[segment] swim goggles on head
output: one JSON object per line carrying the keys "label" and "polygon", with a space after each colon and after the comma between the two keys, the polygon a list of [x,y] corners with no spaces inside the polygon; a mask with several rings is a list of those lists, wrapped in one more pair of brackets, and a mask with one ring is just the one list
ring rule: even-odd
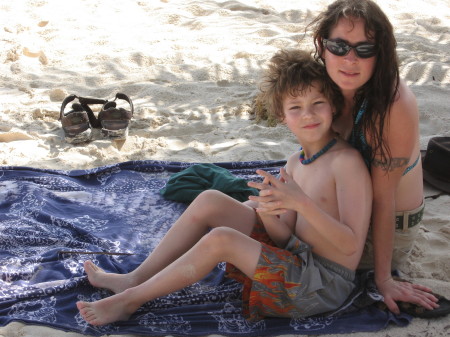
{"label": "swim goggles on head", "polygon": [[370,58],[376,55],[377,50],[375,44],[371,43],[364,42],[356,45],[352,45],[342,40],[323,39],[323,43],[326,49],[333,54],[338,56],[342,56],[346,55],[353,49],[358,57],[363,58]]}

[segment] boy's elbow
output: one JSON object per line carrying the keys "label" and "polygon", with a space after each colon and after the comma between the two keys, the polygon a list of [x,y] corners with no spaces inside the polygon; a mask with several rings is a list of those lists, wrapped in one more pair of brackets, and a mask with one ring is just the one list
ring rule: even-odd
{"label": "boy's elbow", "polygon": [[351,248],[346,250],[344,253],[346,256],[350,256],[354,255],[357,251],[356,247],[351,247]]}
{"label": "boy's elbow", "polygon": [[339,245],[341,246],[339,247],[343,255],[344,254],[346,256],[351,256],[358,252],[358,247],[356,243],[356,240],[350,240],[350,241],[343,245]]}

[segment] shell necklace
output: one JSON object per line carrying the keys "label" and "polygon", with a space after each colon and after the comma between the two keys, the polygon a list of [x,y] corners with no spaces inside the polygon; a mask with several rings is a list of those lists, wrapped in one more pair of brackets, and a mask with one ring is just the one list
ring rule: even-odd
{"label": "shell necklace", "polygon": [[301,151],[299,157],[300,163],[304,165],[307,165],[313,162],[318,158],[328,151],[331,147],[335,145],[337,141],[336,138],[334,138],[329,142],[319,151],[309,158],[307,159],[305,159],[305,153],[303,149],[301,147]]}

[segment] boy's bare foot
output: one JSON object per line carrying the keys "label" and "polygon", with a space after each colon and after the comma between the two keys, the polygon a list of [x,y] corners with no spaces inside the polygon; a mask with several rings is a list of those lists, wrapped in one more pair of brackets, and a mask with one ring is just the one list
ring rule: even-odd
{"label": "boy's bare foot", "polygon": [[85,321],[92,325],[103,325],[118,321],[128,320],[132,313],[138,309],[134,306],[125,304],[126,299],[122,298],[122,294],[118,294],[95,302],[86,302],[80,301],[76,303],[78,310]]}
{"label": "boy's bare foot", "polygon": [[123,274],[108,273],[93,263],[93,262],[89,260],[84,262],[84,268],[89,280],[90,284],[95,287],[100,288],[104,288],[110,290],[116,294],[120,293],[129,288],[133,286],[131,278],[128,274]]}

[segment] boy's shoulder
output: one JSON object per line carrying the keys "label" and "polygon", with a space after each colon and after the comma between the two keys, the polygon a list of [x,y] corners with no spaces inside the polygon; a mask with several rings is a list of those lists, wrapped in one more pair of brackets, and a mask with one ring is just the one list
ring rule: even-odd
{"label": "boy's shoulder", "polygon": [[336,159],[340,160],[347,159],[343,157],[351,156],[350,157],[356,156],[354,157],[361,157],[361,155],[359,151],[352,146],[346,141],[339,138],[337,138],[337,142],[334,149],[335,155],[339,154],[338,158]]}
{"label": "boy's shoulder", "polygon": [[[335,168],[340,169],[344,169],[348,168],[352,171],[357,167],[358,169],[362,168],[366,169],[366,166],[362,157],[358,150],[352,147],[349,143],[344,140],[337,138],[337,142],[331,149],[327,151],[327,155],[323,157],[320,161],[317,161],[321,167],[325,167],[331,169]],[[296,166],[300,163],[298,159],[301,151],[297,151],[290,156],[288,160],[288,164]],[[318,168],[316,165],[316,169]]]}
{"label": "boy's shoulder", "polygon": [[337,170],[342,173],[351,174],[357,171],[361,171],[368,172],[368,170],[361,153],[347,142],[343,140],[339,139],[334,150],[330,159],[330,165]]}

